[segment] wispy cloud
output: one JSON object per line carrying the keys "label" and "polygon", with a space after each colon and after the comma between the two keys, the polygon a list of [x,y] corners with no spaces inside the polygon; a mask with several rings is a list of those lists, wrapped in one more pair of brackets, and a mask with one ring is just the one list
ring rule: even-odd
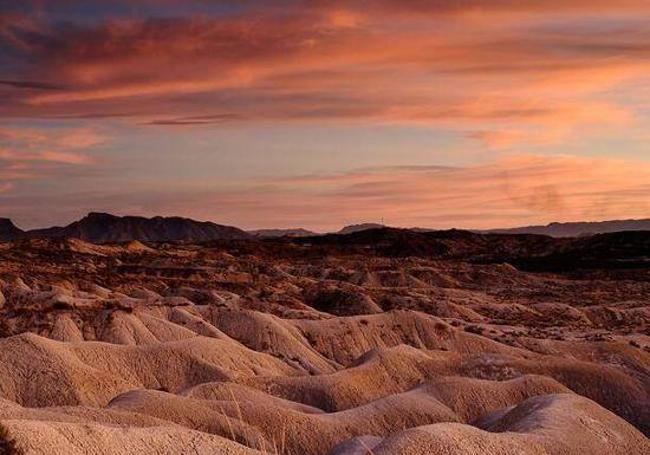
{"label": "wispy cloud", "polygon": [[[220,221],[250,228],[266,226],[286,227],[299,225],[321,230],[334,229],[349,223],[385,219],[388,224],[403,226],[486,228],[552,221],[593,220],[623,217],[646,217],[650,210],[650,164],[616,159],[566,156],[511,155],[485,164],[460,167],[436,166],[413,166],[365,169],[334,174],[320,174],[263,180],[231,182],[228,186],[214,186],[210,188],[177,187],[173,190],[147,187],[123,193],[106,190],[83,195],[53,196],[42,203],[70,207],[70,220],[89,209],[148,215],[173,214]],[[21,205],[29,206],[35,202],[21,198],[0,197],[1,202],[18,216],[28,218]],[[38,223],[47,224],[48,213],[44,213]]]}
{"label": "wispy cloud", "polygon": [[[456,2],[413,2],[302,2],[291,8],[245,1],[236,15],[185,14],[179,5],[176,15],[162,18],[119,17],[80,24],[25,21],[4,27],[11,71],[0,71],[6,90],[18,89],[0,109],[0,116],[67,117],[108,116],[134,116],[139,123],[174,126],[266,121],[313,122],[326,120],[422,124],[469,130],[496,130],[501,143],[507,130],[512,144],[532,125],[550,131],[539,135],[540,141],[585,124],[610,124],[634,118],[634,109],[613,97],[610,91],[625,81],[646,79],[650,69],[650,8],[646,1]],[[213,115],[215,105],[228,114]]]}
{"label": "wispy cloud", "polygon": [[93,130],[85,128],[59,129],[52,131],[27,127],[17,128],[0,128],[0,183],[6,186],[6,192],[13,187],[12,181],[52,178],[66,172],[65,167],[72,166],[88,166],[96,163],[95,158],[87,152],[91,149],[105,142],[106,138]]}
{"label": "wispy cloud", "polygon": [[[468,226],[484,227],[559,219],[648,216],[648,162],[614,159],[627,141],[637,141],[631,155],[641,156],[649,127],[647,87],[650,82],[650,3],[646,0],[561,0],[537,1],[365,0],[193,1],[149,0],[137,4],[125,0],[46,2],[30,0],[0,7],[0,117],[8,124],[32,125],[0,128],[0,183],[6,186],[1,203],[20,215],[44,203],[67,204],[75,215],[81,208],[183,214],[256,227],[262,218],[270,226],[303,225],[320,228],[383,217],[401,225]],[[201,176],[223,156],[223,169],[240,159],[234,149],[255,143],[257,132],[269,125],[287,129],[286,137],[305,139],[314,128],[349,128],[347,139],[332,138],[332,147],[342,146],[328,164],[342,173],[287,177],[305,169],[304,147],[287,148],[285,177],[272,180],[258,177],[208,189],[191,187],[196,174]],[[348,170],[359,162],[342,156],[364,140],[349,141],[359,130],[387,126],[395,136],[393,161],[383,147],[383,163],[418,163],[446,156],[440,163],[469,163],[471,158],[452,156],[465,147],[478,158],[473,165]],[[73,172],[89,173],[100,166],[104,154],[121,162],[122,173],[114,172],[109,185],[81,195],[43,194],[42,188]],[[100,121],[116,129],[124,149],[105,147],[106,138],[96,126]],[[423,141],[404,140],[406,132],[416,131],[442,137],[426,142],[446,150],[423,151]],[[169,148],[178,143],[179,150],[160,155],[158,161],[140,159],[137,152]],[[177,176],[169,169],[181,161],[175,154],[197,152]],[[156,173],[163,169],[176,180],[156,190]],[[202,132],[238,130],[222,142]],[[39,182],[34,191],[16,191],[27,180]],[[316,144],[310,150],[325,154],[329,144]],[[164,133],[186,142],[159,140]],[[123,195],[110,191],[113,186],[125,188]],[[416,153],[408,149],[413,144],[421,146]],[[373,136],[366,147],[378,143]]]}
{"label": "wispy cloud", "polygon": [[[554,221],[559,220],[602,219],[622,216],[645,217],[650,209],[650,164],[615,159],[560,156],[517,155],[503,158],[486,164],[462,167],[417,166],[357,171],[330,175],[317,175],[269,181],[255,188],[243,187],[235,191],[198,197],[195,201],[181,199],[179,205],[162,197],[153,210],[179,211],[240,221],[258,227],[261,219],[270,225],[286,226],[298,220],[307,226],[325,229],[360,220],[375,221],[382,218],[401,226],[470,227],[512,226],[536,220]],[[209,207],[219,206],[219,214],[211,213]]]}
{"label": "wispy cloud", "polygon": [[238,115],[225,113],[223,114],[216,114],[196,116],[181,117],[175,118],[158,119],[146,122],[147,125],[172,126],[191,126],[202,125],[219,124],[228,122],[241,121],[246,119]]}
{"label": "wispy cloud", "polygon": [[59,90],[63,88],[61,87],[50,83],[34,81],[22,81],[4,80],[0,80],[0,85],[4,85],[16,88],[28,89],[47,90]]}

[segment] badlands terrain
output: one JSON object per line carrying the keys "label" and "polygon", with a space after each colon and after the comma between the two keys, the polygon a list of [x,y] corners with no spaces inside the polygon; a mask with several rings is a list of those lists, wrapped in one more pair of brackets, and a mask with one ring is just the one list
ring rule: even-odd
{"label": "badlands terrain", "polygon": [[72,238],[33,238],[21,234],[0,244],[0,452],[11,454],[360,454],[649,454],[650,446],[650,232],[616,233],[569,240],[529,235],[484,235],[458,231],[424,233],[391,229],[376,229],[343,235],[275,239],[239,238],[201,242],[125,242],[94,244]]}

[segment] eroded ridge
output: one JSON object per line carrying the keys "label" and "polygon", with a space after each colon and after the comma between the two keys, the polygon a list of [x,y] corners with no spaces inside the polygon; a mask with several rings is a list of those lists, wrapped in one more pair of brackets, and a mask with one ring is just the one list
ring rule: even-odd
{"label": "eroded ridge", "polygon": [[517,266],[485,256],[447,254],[459,244],[448,241],[445,255],[416,245],[405,253],[286,240],[199,244],[129,243],[100,245],[62,240],[24,240],[0,245],[0,453],[51,454],[214,453],[235,454],[417,454],[421,453],[650,454],[650,318],[648,272],[643,268],[618,272],[606,268],[580,273],[523,271],[527,250],[517,246]]}

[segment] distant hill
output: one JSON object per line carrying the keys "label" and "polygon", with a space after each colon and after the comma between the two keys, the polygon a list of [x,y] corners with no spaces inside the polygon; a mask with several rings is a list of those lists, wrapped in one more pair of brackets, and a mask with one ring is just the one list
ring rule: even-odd
{"label": "distant hill", "polygon": [[4,241],[13,240],[21,237],[25,235],[25,232],[18,228],[14,224],[10,219],[6,218],[0,218],[0,241]]}
{"label": "distant hill", "polygon": [[90,213],[85,217],[64,227],[56,227],[38,230],[28,231],[27,236],[35,238],[76,238],[95,243],[118,242],[137,240],[154,242],[161,241],[178,241],[199,242],[215,240],[244,239],[252,237],[247,233],[235,227],[219,225],[211,222],[202,222],[180,217],[160,217],[148,218],[133,216],[120,217],[104,213]]}
{"label": "distant hill", "polygon": [[520,257],[541,256],[556,252],[567,243],[567,239],[556,239],[548,236],[532,235],[513,235],[481,234],[469,231],[455,229],[424,232],[417,232],[410,229],[384,228],[367,229],[347,234],[330,234],[313,237],[291,239],[294,244],[309,245],[312,249],[320,247],[324,251],[334,251],[351,254],[367,254],[371,252],[382,256],[403,257],[411,256],[420,257],[432,257],[450,259],[462,259],[475,262],[506,262]]}
{"label": "distant hill", "polygon": [[364,223],[351,225],[346,226],[337,232],[337,234],[350,234],[367,230],[376,229],[380,229],[385,227],[384,225],[376,223]]}
{"label": "distant hill", "polygon": [[[123,242],[136,240],[146,242],[171,241],[202,242],[216,240],[290,238],[312,238],[323,235],[302,228],[288,229],[263,229],[247,232],[235,227],[222,225],[211,222],[202,222],[180,217],[161,217],[117,216],[105,213],[91,212],[85,217],[66,226],[25,231],[19,228],[9,218],[0,218],[0,241],[9,241],[24,238],[75,238],[94,243]],[[596,222],[572,222],[514,228],[470,231],[476,234],[532,234],[559,238],[580,237],[627,231],[650,231],[650,219],[618,220]],[[348,235],[390,228],[377,223],[363,223],[346,226],[332,235]],[[428,234],[435,237],[437,230],[422,228],[391,230],[394,231],[407,231],[418,234]],[[464,232],[451,230],[441,232]]]}
{"label": "distant hill", "polygon": [[578,237],[590,235],[627,231],[650,231],[650,219],[641,219],[639,220],[616,220],[597,222],[575,222],[559,223],[555,222],[547,225],[540,225],[506,229],[496,229],[480,232],[487,233],[520,234],[533,234],[546,235],[554,237]]}
{"label": "distant hill", "polygon": [[292,243],[308,247],[315,256],[320,257],[330,254],[371,255],[394,257],[418,257],[459,260],[476,263],[508,263],[521,270],[555,272],[586,271],[600,269],[618,270],[635,269],[647,269],[650,264],[650,231],[626,231],[579,237],[563,238],[532,234],[479,233],[455,229],[426,232],[418,232],[408,229],[384,228],[365,230],[349,234],[329,234],[315,237],[290,239]]}
{"label": "distant hill", "polygon": [[531,271],[568,271],[582,269],[623,269],[646,268],[650,265],[650,231],[640,231],[639,230],[599,234],[577,238],[565,239],[555,239],[559,242],[566,242],[561,247],[549,250],[547,254],[524,257],[512,262],[519,268]]}
{"label": "distant hill", "polygon": [[292,237],[306,237],[319,235],[318,233],[304,229],[300,228],[294,229],[263,229],[248,231],[248,235],[249,234],[257,238],[269,238]]}

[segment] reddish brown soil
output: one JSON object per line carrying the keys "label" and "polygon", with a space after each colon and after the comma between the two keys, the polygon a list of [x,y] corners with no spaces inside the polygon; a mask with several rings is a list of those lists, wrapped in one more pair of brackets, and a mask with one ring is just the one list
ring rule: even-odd
{"label": "reddish brown soil", "polygon": [[[339,238],[192,244],[128,244],[95,245],[77,240],[24,240],[0,245],[0,453],[73,454],[187,453],[380,454],[462,453],[481,454],[650,454],[650,283],[646,266],[618,268],[595,258],[603,244],[509,237],[505,245],[495,245],[498,237],[407,238],[393,232],[388,240]],[[564,259],[575,261],[568,271],[553,265]]]}

